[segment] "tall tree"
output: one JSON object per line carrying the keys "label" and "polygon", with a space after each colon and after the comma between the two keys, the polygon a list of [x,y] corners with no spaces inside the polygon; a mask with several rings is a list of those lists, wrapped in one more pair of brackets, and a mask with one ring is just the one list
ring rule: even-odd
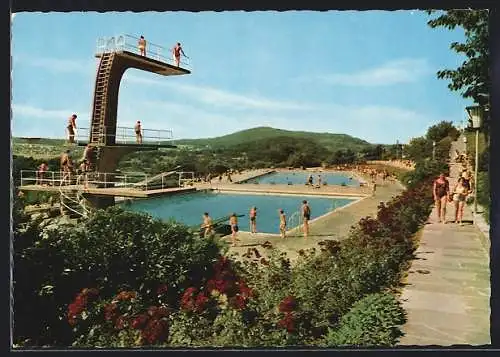
{"label": "tall tree", "polygon": [[[465,31],[465,43],[453,42],[450,47],[454,51],[465,56],[466,60],[457,69],[445,69],[437,72],[438,78],[451,80],[448,86],[452,91],[459,91],[464,98],[471,98],[476,103],[480,105],[487,105],[489,102],[489,90],[491,82],[490,78],[489,59],[489,30],[488,26],[489,14],[489,9],[472,10],[470,9],[464,10],[448,10],[444,11],[432,10],[426,11],[430,15],[438,15],[427,22],[431,28],[443,27],[452,30],[459,26]],[[485,123],[484,130],[488,131],[488,122],[489,118],[485,118]]]}

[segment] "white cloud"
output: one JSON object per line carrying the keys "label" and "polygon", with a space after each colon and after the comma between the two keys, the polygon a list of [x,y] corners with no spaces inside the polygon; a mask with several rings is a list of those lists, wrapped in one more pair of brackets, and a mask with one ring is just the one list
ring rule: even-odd
{"label": "white cloud", "polygon": [[35,67],[43,68],[52,72],[65,73],[72,73],[91,74],[96,71],[96,66],[95,61],[83,61],[76,59],[69,59],[47,58],[38,57],[20,56],[15,56],[14,54],[13,59],[14,63],[18,62],[18,63],[27,65]]}
{"label": "white cloud", "polygon": [[274,100],[259,96],[255,96],[233,93],[219,89],[205,86],[196,86],[168,81],[164,81],[132,75],[124,75],[124,81],[129,81],[134,83],[159,86],[170,88],[188,95],[194,99],[205,104],[234,109],[243,110],[253,109],[274,110],[309,110],[312,108],[309,104]]}
{"label": "white cloud", "polygon": [[[12,104],[12,110],[14,122],[16,119],[16,117],[27,117],[41,119],[53,119],[59,121],[65,125],[66,123],[64,120],[68,118],[72,114],[76,112],[66,109],[48,109],[35,107],[27,105],[19,104]],[[77,112],[78,118],[89,118],[89,113]]]}
{"label": "white cloud", "polygon": [[362,86],[367,87],[384,86],[402,83],[408,83],[417,81],[423,76],[432,72],[430,65],[426,59],[400,59],[388,62],[380,66],[353,73],[337,73],[314,77],[314,80],[319,80],[331,84],[349,86]]}

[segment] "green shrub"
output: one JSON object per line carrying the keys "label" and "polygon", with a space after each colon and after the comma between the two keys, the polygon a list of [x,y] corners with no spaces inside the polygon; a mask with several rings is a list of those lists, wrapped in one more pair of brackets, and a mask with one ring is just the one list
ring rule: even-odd
{"label": "green shrub", "polygon": [[171,288],[164,299],[175,306],[183,289],[194,284],[201,284],[211,272],[212,265],[219,255],[220,248],[212,239],[201,239],[185,226],[173,222],[165,223],[153,219],[148,215],[126,212],[116,206],[104,211],[99,211],[87,221],[78,226],[59,226],[44,233],[42,237],[33,229],[16,236],[15,251],[14,288],[15,302],[24,309],[15,309],[15,340],[32,339],[35,345],[46,344],[68,345],[74,337],[65,318],[66,306],[83,287],[98,288],[104,298],[122,289],[136,290],[147,299],[160,285],[167,284]]}
{"label": "green shrub", "polygon": [[355,303],[349,312],[343,316],[337,328],[331,329],[325,339],[325,344],[330,347],[337,346],[394,346],[402,335],[400,328],[406,321],[406,314],[398,300],[390,293],[384,292],[375,294],[368,295],[359,301]]}

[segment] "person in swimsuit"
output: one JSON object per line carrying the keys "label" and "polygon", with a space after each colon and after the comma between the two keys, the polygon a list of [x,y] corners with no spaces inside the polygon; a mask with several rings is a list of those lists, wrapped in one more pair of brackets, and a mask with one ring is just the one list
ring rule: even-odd
{"label": "person in swimsuit", "polygon": [[311,175],[309,175],[308,180],[306,184],[307,186],[307,184],[312,186],[313,184],[313,176]]}
{"label": "person in swimsuit", "polygon": [[302,208],[303,228],[304,238],[308,238],[307,237],[309,233],[309,222],[311,215],[311,211],[310,206],[309,206],[307,201],[305,200],[301,203],[303,203]]}
{"label": "person in swimsuit", "polygon": [[257,209],[254,205],[254,207],[252,207],[249,214],[250,220],[250,226],[251,232],[252,234],[257,233],[256,230],[256,223]]}
{"label": "person in swimsuit", "polygon": [[280,209],[279,212],[280,225],[279,226],[281,238],[286,238],[286,216],[283,209]]}
{"label": "person in swimsuit", "polygon": [[453,190],[452,197],[453,202],[454,200],[455,206],[455,223],[462,225],[463,212],[466,199],[469,192],[469,188],[464,185],[464,180],[461,176],[458,181]]}
{"label": "person in swimsuit", "polygon": [[231,234],[232,241],[232,245],[235,246],[236,246],[236,242],[239,240],[236,239],[236,235],[239,230],[238,225],[238,219],[236,213],[233,213],[230,217],[229,223],[231,228],[232,236]]}
{"label": "person in swimsuit", "polygon": [[73,143],[75,142],[74,140],[76,129],[76,122],[77,116],[78,115],[74,114],[72,116],[68,118],[67,133],[68,131],[68,141],[69,143]]}
{"label": "person in swimsuit", "polygon": [[60,165],[61,174],[62,176],[61,185],[67,181],[65,180],[71,181],[71,176],[73,165],[72,166],[72,161],[69,155],[70,154],[70,150],[66,150],[61,156]]}
{"label": "person in swimsuit", "polygon": [[438,178],[434,181],[433,188],[433,195],[436,206],[436,209],[439,223],[446,223],[446,207],[449,194],[449,183],[446,178],[444,173],[441,173]]}
{"label": "person in swimsuit", "polygon": [[213,222],[211,217],[210,217],[208,212],[205,212],[203,216],[203,223],[201,227],[204,228],[204,237],[206,238],[214,234],[213,227]]}
{"label": "person in swimsuit", "polygon": [[141,35],[139,40],[138,43],[138,48],[141,56],[146,56],[146,41],[142,35]]}
{"label": "person in swimsuit", "polygon": [[135,132],[136,136],[136,141],[138,144],[142,144],[142,126],[140,121],[137,121],[134,127]]}
{"label": "person in swimsuit", "polygon": [[41,165],[40,165],[36,174],[36,184],[39,185],[44,185],[44,182],[45,174],[48,169],[48,165],[44,162],[43,161]]}
{"label": "person in swimsuit", "polygon": [[185,57],[187,58],[182,48],[180,43],[178,42],[174,47],[172,50],[173,57],[175,65],[175,66],[179,67],[181,54]]}

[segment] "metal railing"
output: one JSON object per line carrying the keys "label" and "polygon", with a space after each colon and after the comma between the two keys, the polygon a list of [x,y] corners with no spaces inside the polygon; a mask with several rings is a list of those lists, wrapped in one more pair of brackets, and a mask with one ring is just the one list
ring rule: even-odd
{"label": "metal railing", "polygon": [[37,177],[37,170],[21,170],[21,186],[32,185],[44,185],[57,187],[58,186],[74,185],[84,187],[89,185],[93,185],[106,188],[113,187],[128,187],[133,188],[139,186],[136,184],[145,181],[144,187],[147,189],[147,181],[148,175],[143,173],[124,173],[114,172],[110,173],[102,172],[97,172],[73,173],[69,175],[61,171],[45,171],[42,177]]}
{"label": "metal railing", "polygon": [[144,173],[132,172],[96,172],[92,171],[83,173],[73,173],[68,177],[63,171],[46,171],[42,178],[37,177],[37,170],[21,170],[21,186],[34,185],[43,185],[57,187],[61,187],[60,192],[64,186],[73,185],[84,192],[89,185],[100,188],[129,188],[141,190],[158,189],[162,189],[170,187],[168,177],[175,174],[179,175],[178,183],[180,188],[182,182],[194,180],[194,173],[190,173],[192,177],[191,179],[182,178],[183,173],[175,171],[166,172],[162,174],[150,175]]}
{"label": "metal railing", "polygon": [[[77,193],[76,198],[71,197],[65,193],[62,189],[61,185],[59,190],[61,197],[61,198],[60,202],[61,206],[74,213],[78,214],[79,216],[86,217],[90,214],[90,209],[87,208],[85,204],[85,200],[83,196],[82,195],[81,191],[77,191]],[[73,207],[65,203],[65,199],[66,200],[70,201],[78,205],[82,210],[77,210],[73,208]]]}
{"label": "metal railing", "polygon": [[[141,129],[142,139],[137,136],[133,127],[117,127],[115,134],[106,132],[106,128],[104,126],[104,132],[99,137],[103,140],[113,138],[115,143],[128,144],[141,144],[174,145],[173,134],[172,130],[148,129]],[[77,128],[75,135],[75,143],[88,143],[90,138],[90,128]]]}
{"label": "metal railing", "polygon": [[[121,51],[127,51],[140,54],[138,46],[139,37],[127,34],[116,35],[118,36],[106,37],[102,37],[98,38],[97,43],[96,54],[101,55],[99,54]],[[152,43],[146,38],[146,44],[145,51],[146,57],[154,59],[171,65],[175,65],[171,49]],[[186,57],[181,57],[182,59],[180,62],[179,67],[186,69],[190,69],[190,63]]]}

